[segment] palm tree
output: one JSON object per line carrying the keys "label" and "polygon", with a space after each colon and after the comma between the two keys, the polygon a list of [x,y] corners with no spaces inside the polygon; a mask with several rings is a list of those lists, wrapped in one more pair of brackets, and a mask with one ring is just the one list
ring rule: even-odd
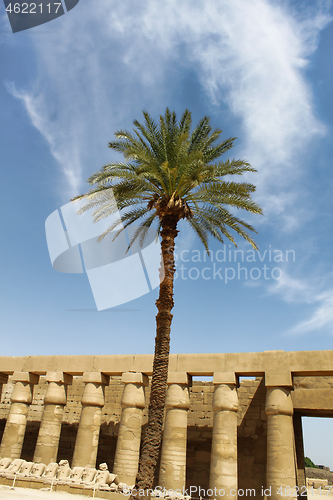
{"label": "palm tree", "polygon": [[[87,182],[94,187],[87,193],[76,198],[87,202],[79,212],[93,209],[95,222],[121,209],[123,229],[138,221],[139,225],[129,245],[138,238],[141,245],[148,230],[155,222],[161,239],[161,248],[164,265],[164,277],[160,284],[159,296],[156,302],[157,307],[155,348],[148,415],[148,423],[143,441],[136,485],[137,490],[152,488],[155,468],[161,442],[167,384],[170,337],[173,303],[173,286],[175,269],[174,252],[175,242],[178,232],[177,226],[180,219],[185,219],[195,231],[208,252],[209,235],[223,243],[225,237],[236,245],[232,231],[240,235],[256,249],[256,245],[247,231],[254,231],[253,227],[240,219],[226,208],[227,205],[261,215],[262,210],[251,198],[251,193],[255,191],[255,186],[248,183],[222,180],[225,176],[257,171],[245,161],[233,159],[215,163],[217,159],[232,147],[235,137],[218,143],[222,130],[212,130],[209,117],[204,117],[191,132],[191,114],[187,109],[178,123],[176,114],[166,109],[165,116],[160,116],[159,125],[144,111],[144,124],[134,121],[134,135],[124,129],[115,133],[116,140],[109,143],[109,147],[123,155],[125,162],[111,162],[90,177]],[[116,221],[100,238],[118,226]]]}

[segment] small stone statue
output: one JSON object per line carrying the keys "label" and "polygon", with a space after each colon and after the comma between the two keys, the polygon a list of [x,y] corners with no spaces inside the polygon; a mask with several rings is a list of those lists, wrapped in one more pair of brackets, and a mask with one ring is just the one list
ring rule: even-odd
{"label": "small stone statue", "polygon": [[71,469],[70,469],[68,460],[61,460],[59,463],[59,467],[57,473],[57,480],[67,479],[71,472]]}

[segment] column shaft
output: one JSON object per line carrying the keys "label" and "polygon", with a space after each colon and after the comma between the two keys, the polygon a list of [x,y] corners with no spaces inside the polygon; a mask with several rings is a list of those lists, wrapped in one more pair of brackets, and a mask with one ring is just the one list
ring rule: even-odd
{"label": "column shaft", "polygon": [[148,378],[144,375],[140,373],[132,373],[128,372],[122,374],[122,381],[125,385],[122,400],[122,411],[118,435],[113,473],[117,475],[120,481],[130,486],[134,485],[138,469],[141,435],[142,419],[143,411],[145,404],[144,385],[148,385]]}
{"label": "column shaft", "polygon": [[219,499],[226,496],[230,497],[237,498],[238,479],[237,460],[237,421],[238,399],[236,387],[236,379],[234,373],[215,373],[214,377],[215,391],[214,389],[213,408],[214,413],[210,473],[210,483],[209,487],[213,490],[213,498]]}
{"label": "column shaft", "polygon": [[95,372],[88,372],[83,375],[83,380],[86,384],[81,402],[82,408],[76,440],[72,464],[72,467],[96,467],[96,462],[102,413],[102,408],[104,405],[104,386],[108,383],[109,377],[106,377],[104,374]]}
{"label": "column shaft", "polygon": [[58,448],[64,409],[67,401],[66,386],[64,386],[72,381],[72,377],[62,373],[54,372],[47,372],[46,379],[48,384],[44,401],[44,408],[36,446],[33,461],[37,463],[42,463],[47,464],[57,461]]}
{"label": "column shaft", "polygon": [[0,458],[6,457],[14,459],[16,458],[20,458],[25,434],[29,409],[29,405],[32,403],[33,384],[38,382],[39,377],[33,374],[26,372],[14,372],[12,380],[16,382],[11,397],[11,405],[2,440],[0,448]]}
{"label": "column shaft", "polygon": [[82,408],[79,425],[75,446],[73,458],[72,467],[96,467],[96,463],[102,412],[102,407],[98,406],[83,406]]}
{"label": "column shaft", "polygon": [[278,500],[294,498],[297,496],[296,491],[296,470],[294,446],[293,415],[293,407],[289,388],[275,386],[267,388],[266,403],[267,425],[267,485],[271,490],[271,500]]}
{"label": "column shaft", "polygon": [[169,373],[168,380],[168,388],[166,398],[166,411],[163,435],[159,479],[159,486],[168,490],[178,490],[182,491],[185,487],[186,477],[186,459],[187,437],[187,413],[189,405],[188,377],[187,373],[175,373]]}

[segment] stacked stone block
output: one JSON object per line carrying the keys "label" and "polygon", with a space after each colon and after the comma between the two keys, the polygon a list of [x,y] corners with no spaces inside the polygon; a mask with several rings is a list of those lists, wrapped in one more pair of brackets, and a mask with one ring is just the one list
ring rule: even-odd
{"label": "stacked stone block", "polygon": [[[255,488],[258,492],[262,485],[266,485],[265,469],[266,455],[266,432],[267,418],[265,412],[265,388],[263,379],[259,377],[255,380],[242,380],[237,390],[239,402],[237,414],[238,438],[238,468],[239,488]],[[211,466],[211,458],[214,412],[213,408],[214,386],[213,382],[194,381],[189,389],[189,408],[187,412],[186,488],[193,485],[208,491]],[[97,463],[107,462],[109,470],[113,471],[122,410],[121,401],[124,389],[120,376],[113,376],[105,389],[105,404],[102,410]],[[67,459],[72,462],[82,407],[81,402],[85,385],[81,377],[73,377],[72,384],[68,385],[67,402],[64,411],[57,461]],[[42,376],[34,389],[34,396],[29,409],[26,444],[23,459],[32,460],[43,410],[43,406],[47,385],[46,378]],[[6,418],[9,412],[11,391],[13,386],[10,376],[9,382],[4,391],[0,408],[0,416]],[[145,407],[142,414],[142,427],[147,423],[147,409],[150,389],[146,388],[145,395]],[[159,484],[159,472],[157,471],[155,484]]]}
{"label": "stacked stone block", "polygon": [[259,491],[261,487],[266,488],[266,470],[267,448],[267,417],[265,411],[266,391],[263,377],[258,377],[254,380],[250,380],[246,379],[242,380],[238,390],[239,403],[238,418],[238,470],[239,488],[243,489],[250,488]]}
{"label": "stacked stone block", "polygon": [[[157,467],[156,483],[170,489],[194,486],[204,489],[253,490],[257,498],[264,496],[263,490],[273,487],[274,491],[269,495],[278,500],[291,495],[288,491],[305,483],[301,425],[301,416],[316,414],[322,416],[333,415],[333,377],[326,361],[326,375],[317,374],[323,366],[319,364],[312,375],[308,362],[304,364],[303,373],[298,362],[294,373],[282,362],[272,361],[279,356],[273,353],[261,353],[268,359],[264,370],[260,369],[256,356],[251,356],[253,366],[251,379],[238,379],[237,372],[214,370],[209,382],[191,381],[187,371],[170,371],[165,423],[160,461]],[[146,424],[149,395],[148,379],[143,372],[132,371],[119,374],[119,362],[116,374],[105,375],[102,371],[86,371],[81,375],[68,376],[62,372],[16,372],[11,376],[3,375],[0,414],[1,454],[38,462],[69,460],[72,467],[93,467],[103,462],[129,484],[134,484],[142,432]],[[245,374],[249,365],[248,361],[240,375]],[[240,363],[243,355],[238,355],[235,362]],[[180,360],[178,365],[184,368],[187,364]],[[193,363],[191,370],[195,373],[197,363]],[[282,494],[276,491],[280,485],[283,489]],[[215,499],[225,495],[213,494]],[[49,457],[46,452],[46,448],[52,451]],[[224,366],[232,366],[224,359]],[[64,398],[65,384],[68,392]]]}

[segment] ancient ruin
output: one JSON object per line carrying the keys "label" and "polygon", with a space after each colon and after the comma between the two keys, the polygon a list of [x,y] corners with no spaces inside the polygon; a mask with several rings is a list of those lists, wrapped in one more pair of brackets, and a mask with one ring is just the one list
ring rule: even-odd
{"label": "ancient ruin", "polygon": [[[275,500],[299,496],[306,488],[301,416],[333,417],[333,351],[267,351],[259,353],[195,354],[171,354],[163,440],[155,483],[162,489],[180,491],[195,498],[234,496],[270,497]],[[56,478],[57,488],[61,486],[59,467],[63,467],[62,486],[65,491],[80,492],[90,484],[99,497],[111,498],[120,483],[133,486],[137,470],[142,430],[145,426],[152,362],[152,355],[103,355],[99,356],[48,356],[0,357],[0,382],[2,386],[0,412],[0,460],[0,476],[0,484],[9,484],[11,477],[23,481],[27,488],[48,482],[47,474]]]}

